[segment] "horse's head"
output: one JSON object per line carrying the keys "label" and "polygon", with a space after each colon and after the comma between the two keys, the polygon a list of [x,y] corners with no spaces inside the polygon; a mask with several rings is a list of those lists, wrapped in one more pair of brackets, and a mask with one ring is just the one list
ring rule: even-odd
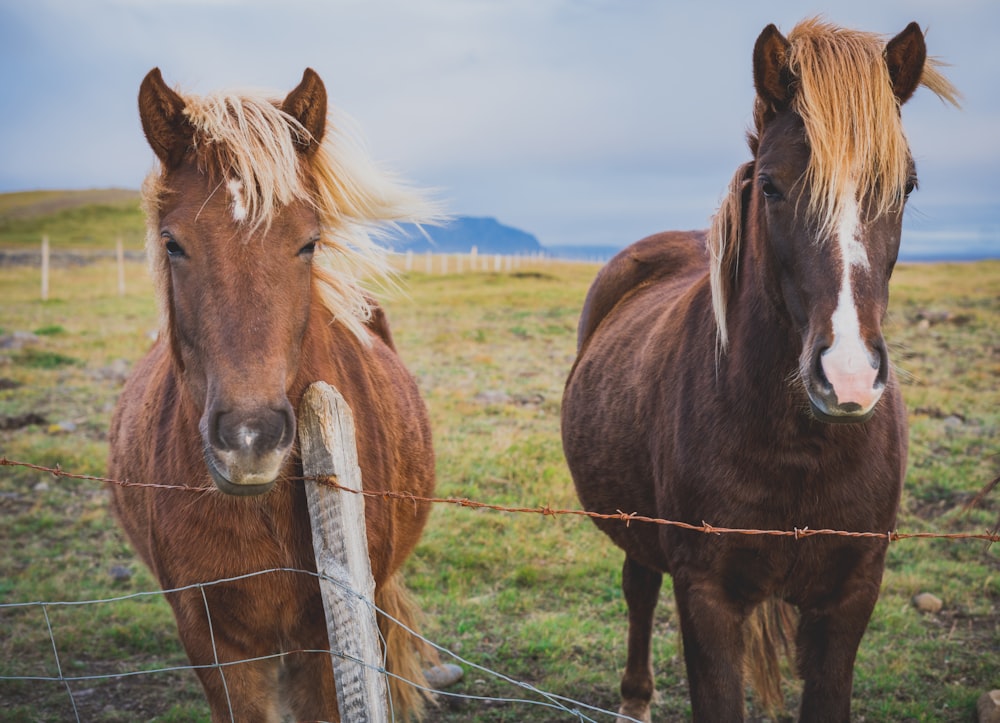
{"label": "horse's head", "polygon": [[[298,359],[310,309],[313,256],[321,237],[321,223],[315,205],[308,201],[298,165],[319,147],[326,119],[326,94],[319,76],[307,69],[301,84],[278,106],[248,106],[233,98],[221,102],[197,104],[165,86],[157,69],[144,79],[138,99],[145,134],[161,162],[161,173],[147,181],[147,210],[150,216],[149,253],[163,297],[173,354],[189,394],[202,411],[199,427],[207,466],[219,490],[246,496],[266,491],[276,479],[295,438],[295,414],[286,394],[298,370]],[[221,130],[242,126],[256,129],[248,135],[257,147],[235,151]]]}
{"label": "horse's head", "polygon": [[436,220],[436,210],[424,198],[380,171],[352,138],[327,122],[327,95],[319,76],[307,68],[299,85],[282,100],[223,93],[205,96],[182,96],[165,85],[156,68],[143,80],[138,99],[144,132],[160,162],[143,185],[143,203],[147,218],[147,250],[161,306],[162,323],[186,394],[201,412],[199,427],[207,467],[219,490],[247,496],[267,491],[280,473],[295,439],[295,414],[288,396],[316,379],[299,378],[309,315],[322,308],[325,324],[334,321],[365,345],[373,343],[368,326],[374,304],[360,282],[384,277],[389,271],[384,252],[371,240],[370,228],[389,222]]}
{"label": "horse's head", "polygon": [[[742,232],[775,305],[802,339],[798,373],[815,417],[830,422],[862,422],[872,415],[889,379],[889,361],[881,328],[888,301],[888,283],[897,257],[905,202],[916,185],[916,172],[901,125],[899,108],[922,83],[953,100],[953,90],[927,60],[923,34],[915,22],[887,43],[872,34],[842,30],[814,20],[799,24],[787,39],[772,25],[764,30],[755,44],[753,66],[757,97],[755,109],[756,133],[750,138],[755,160],[742,168],[730,193],[738,195],[739,217],[721,220]],[[736,281],[737,269],[723,266],[713,273],[713,289],[721,299],[720,335],[725,343],[724,303]],[[714,249],[717,261],[736,263],[738,249],[725,249],[725,241]]]}

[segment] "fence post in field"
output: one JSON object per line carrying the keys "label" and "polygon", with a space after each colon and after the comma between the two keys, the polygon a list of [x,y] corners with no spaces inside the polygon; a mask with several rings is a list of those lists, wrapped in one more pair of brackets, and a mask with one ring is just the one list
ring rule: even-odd
{"label": "fence post in field", "polygon": [[412,249],[408,249],[406,253],[406,257],[405,270],[408,272],[412,271],[413,265],[413,253]]}
{"label": "fence post in field", "polygon": [[[305,480],[305,487],[311,520],[314,547],[327,624],[339,709],[342,720],[364,723],[388,723],[388,700],[386,682],[382,667],[382,656],[374,608],[371,603],[375,587],[369,563],[363,496],[339,490],[312,480]],[[361,473],[358,463],[353,416],[347,403],[335,388],[323,382],[316,382],[307,389],[299,408],[299,433],[304,475],[308,477],[335,477],[339,484],[352,489],[362,489]]]}
{"label": "fence post in field", "polygon": [[49,294],[49,278],[50,258],[49,239],[47,235],[43,235],[41,249],[41,300],[44,301],[48,300]]}
{"label": "fence post in field", "polygon": [[123,242],[120,236],[116,238],[116,254],[118,286],[118,296],[125,296],[125,275]]}

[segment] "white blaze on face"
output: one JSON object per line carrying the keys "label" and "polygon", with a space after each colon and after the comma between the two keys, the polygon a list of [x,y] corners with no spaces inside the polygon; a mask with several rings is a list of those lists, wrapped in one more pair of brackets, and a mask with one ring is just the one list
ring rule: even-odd
{"label": "white blaze on face", "polygon": [[233,179],[228,182],[227,186],[232,203],[232,214],[235,221],[241,222],[247,219],[248,211],[244,197],[243,183],[237,179]]}
{"label": "white blaze on face", "polygon": [[840,285],[837,306],[831,318],[833,344],[821,355],[821,363],[824,374],[832,386],[839,405],[850,403],[857,404],[865,411],[871,409],[881,395],[881,389],[876,388],[878,369],[872,363],[879,358],[869,349],[862,338],[858,311],[852,285],[852,273],[854,269],[868,270],[870,266],[866,250],[859,237],[861,227],[859,209],[854,189],[849,187],[841,204],[841,212],[835,228],[835,239],[842,264]]}

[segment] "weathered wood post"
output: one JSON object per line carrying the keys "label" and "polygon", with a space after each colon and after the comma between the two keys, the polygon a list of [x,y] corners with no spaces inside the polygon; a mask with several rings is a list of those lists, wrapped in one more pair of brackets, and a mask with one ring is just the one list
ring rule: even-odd
{"label": "weathered wood post", "polygon": [[124,252],[122,239],[120,236],[116,238],[116,261],[117,269],[118,291],[118,296],[125,296],[125,277]]}
{"label": "weathered wood post", "polygon": [[[370,567],[363,495],[342,491],[315,481],[306,480],[305,486],[310,514],[316,560],[326,617],[339,709],[342,720],[363,723],[388,723],[388,700],[385,676],[381,671],[382,655],[373,603],[375,586]],[[335,477],[340,484],[351,489],[362,489],[361,473],[358,463],[353,416],[347,403],[335,388],[323,382],[316,382],[308,388],[299,407],[299,432],[304,474],[308,477]]]}

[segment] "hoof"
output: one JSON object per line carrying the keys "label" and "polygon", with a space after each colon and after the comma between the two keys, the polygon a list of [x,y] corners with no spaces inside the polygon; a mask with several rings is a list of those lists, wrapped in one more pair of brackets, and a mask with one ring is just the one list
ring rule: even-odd
{"label": "hoof", "polygon": [[628,700],[623,701],[618,711],[618,717],[615,723],[632,723],[632,721],[638,721],[641,723],[651,723],[651,712],[649,702],[636,700]]}
{"label": "hoof", "polygon": [[442,664],[423,671],[429,687],[436,690],[441,690],[451,686],[461,680],[464,674],[462,668],[457,665],[451,664]]}

